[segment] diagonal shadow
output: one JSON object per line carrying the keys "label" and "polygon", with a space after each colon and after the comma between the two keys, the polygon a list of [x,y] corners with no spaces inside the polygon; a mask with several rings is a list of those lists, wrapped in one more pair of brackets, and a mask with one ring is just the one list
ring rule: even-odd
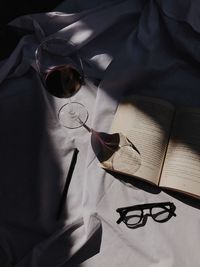
{"label": "diagonal shadow", "polygon": [[[0,157],[1,167],[0,190],[0,236],[0,240],[6,240],[11,259],[13,265],[17,264],[24,256],[29,253],[34,246],[54,233],[58,223],[56,216],[64,184],[65,175],[57,156],[58,152],[61,148],[56,148],[48,131],[49,121],[54,121],[51,127],[58,127],[58,123],[51,116],[44,97],[44,92],[41,88],[38,80],[32,70],[23,77],[5,81],[1,85],[0,108],[0,120],[1,124],[0,139],[0,144],[1,150]],[[71,245],[70,237],[68,240],[68,246],[65,251],[66,256]],[[66,162],[64,172],[67,172],[70,162]],[[69,154],[71,150],[69,147]]]}

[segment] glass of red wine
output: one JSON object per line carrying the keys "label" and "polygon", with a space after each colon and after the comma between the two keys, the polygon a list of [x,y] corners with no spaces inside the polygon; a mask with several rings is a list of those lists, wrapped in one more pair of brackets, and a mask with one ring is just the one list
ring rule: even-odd
{"label": "glass of red wine", "polygon": [[137,160],[139,154],[132,144],[121,145],[120,139],[121,140],[119,133],[110,134],[102,132],[98,132],[86,125],[86,122],[88,118],[88,111],[82,103],[76,102],[72,102],[71,97],[75,95],[81,88],[84,83],[85,74],[84,73],[82,60],[74,44],[66,39],[58,37],[50,37],[41,42],[35,52],[35,60],[37,69],[42,83],[47,92],[55,97],[62,98],[69,98],[70,101],[62,106],[58,112],[58,118],[62,126],[72,129],[78,128],[82,126],[91,134],[91,144],[97,158],[102,162],[112,157],[112,165],[114,166],[116,161],[119,166],[119,160],[124,152],[126,150],[131,148],[132,153],[137,153],[137,157],[132,156],[134,163],[138,167],[138,160]]}
{"label": "glass of red wine", "polygon": [[55,97],[62,98],[69,98],[69,103],[62,106],[58,113],[58,117],[61,123],[64,127],[73,129],[81,127],[87,121],[88,117],[88,112],[84,105],[80,103],[71,101],[71,97],[75,95],[81,88],[84,83],[84,78],[83,65],[82,60],[74,44],[66,39],[58,37],[50,37],[41,42],[35,52],[35,60],[37,69],[41,80],[43,85],[47,92]]}

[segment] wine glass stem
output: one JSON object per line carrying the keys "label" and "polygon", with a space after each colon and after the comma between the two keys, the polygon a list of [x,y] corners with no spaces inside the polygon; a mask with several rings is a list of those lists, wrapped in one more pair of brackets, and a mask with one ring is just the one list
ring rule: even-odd
{"label": "wine glass stem", "polygon": [[83,122],[78,116],[79,123],[80,122],[85,129],[89,132],[90,132],[93,130],[89,127],[84,123]]}
{"label": "wine glass stem", "polygon": [[89,128],[84,122],[83,127],[89,132],[91,132],[91,128]]}
{"label": "wine glass stem", "polygon": [[74,114],[74,108],[73,107],[71,98],[69,98],[70,105],[69,103],[70,110],[69,112],[71,113],[69,114]]}

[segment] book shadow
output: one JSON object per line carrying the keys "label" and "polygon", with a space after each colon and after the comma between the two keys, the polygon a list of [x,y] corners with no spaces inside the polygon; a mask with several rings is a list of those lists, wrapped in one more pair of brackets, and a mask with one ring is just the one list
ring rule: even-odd
{"label": "book shadow", "polygon": [[196,208],[200,210],[200,199],[197,198],[191,195],[187,195],[180,192],[169,189],[162,189],[162,191],[182,202],[185,204],[192,206],[194,208]]}
{"label": "book shadow", "polygon": [[175,191],[171,189],[158,187],[155,185],[147,181],[137,177],[133,177],[126,175],[121,174],[112,172],[113,171],[106,171],[116,179],[123,183],[127,186],[135,187],[136,188],[152,194],[158,194],[162,192],[163,192],[180,201],[184,203],[200,210],[200,199],[197,198],[191,195],[187,195],[181,192]]}
{"label": "book shadow", "polygon": [[111,171],[107,171],[108,173],[121,182],[127,185],[128,186],[135,187],[135,188],[143,190],[149,193],[155,194],[159,194],[162,190],[162,189],[147,181],[142,179],[135,176],[135,177],[130,176],[117,173],[115,173]]}

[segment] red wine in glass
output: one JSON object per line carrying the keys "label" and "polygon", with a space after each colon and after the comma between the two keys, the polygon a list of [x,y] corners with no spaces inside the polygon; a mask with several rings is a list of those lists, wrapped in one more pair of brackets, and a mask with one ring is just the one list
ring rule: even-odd
{"label": "red wine in glass", "polygon": [[46,74],[44,81],[45,81],[45,87],[46,89],[50,94],[55,96],[59,98],[69,98],[76,94],[80,89],[83,84],[84,80],[83,76],[72,66],[70,65],[62,65],[60,66],[52,67]]}

